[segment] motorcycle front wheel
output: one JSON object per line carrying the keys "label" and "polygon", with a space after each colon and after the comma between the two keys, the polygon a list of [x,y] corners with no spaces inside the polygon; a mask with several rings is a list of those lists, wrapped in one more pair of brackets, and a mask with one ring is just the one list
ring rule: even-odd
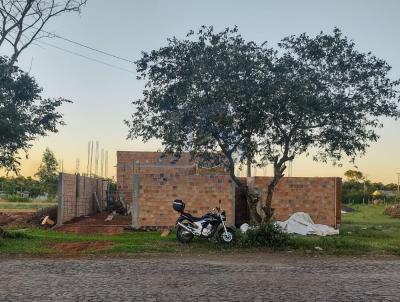
{"label": "motorcycle front wheel", "polygon": [[227,227],[226,229],[226,233],[225,230],[223,228],[219,231],[218,236],[220,242],[224,244],[232,244],[235,242],[236,238],[235,231],[231,228]]}
{"label": "motorcycle front wheel", "polygon": [[183,227],[179,226],[178,226],[176,230],[176,236],[178,241],[182,243],[188,243],[193,240],[194,235],[190,232],[184,229]]}

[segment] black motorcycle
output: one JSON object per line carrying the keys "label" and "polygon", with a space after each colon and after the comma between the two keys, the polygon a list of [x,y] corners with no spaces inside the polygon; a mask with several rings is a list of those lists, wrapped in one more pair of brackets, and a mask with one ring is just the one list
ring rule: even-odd
{"label": "black motorcycle", "polygon": [[[173,200],[173,209],[181,214],[180,215],[176,223],[176,235],[178,240],[183,243],[188,243],[196,236],[211,239],[216,233],[220,242],[226,244],[232,244],[235,240],[235,233],[233,229],[225,226],[226,216],[225,211],[221,212],[220,207],[216,207],[213,211],[208,213],[201,217],[195,217],[188,213],[184,213],[185,203],[181,200]],[[221,201],[219,203],[220,206]]]}

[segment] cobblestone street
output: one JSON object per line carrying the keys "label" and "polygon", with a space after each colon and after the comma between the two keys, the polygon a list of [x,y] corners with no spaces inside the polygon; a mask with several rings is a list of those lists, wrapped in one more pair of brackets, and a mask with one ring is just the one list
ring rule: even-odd
{"label": "cobblestone street", "polygon": [[376,260],[361,258],[320,258],[273,254],[262,254],[248,255],[231,255],[171,256],[147,257],[141,256],[134,259],[82,259],[60,260],[52,259],[30,260],[0,260],[0,301],[173,301],[400,301],[400,260],[396,258]]}

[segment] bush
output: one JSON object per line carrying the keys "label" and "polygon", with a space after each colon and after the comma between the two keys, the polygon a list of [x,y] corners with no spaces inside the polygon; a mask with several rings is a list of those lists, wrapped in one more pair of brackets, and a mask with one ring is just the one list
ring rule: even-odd
{"label": "bush", "polygon": [[288,246],[289,242],[289,235],[283,232],[283,231],[279,226],[274,223],[268,223],[257,226],[249,228],[245,234],[243,234],[240,240],[240,245],[244,247],[267,247],[275,249],[282,249]]}
{"label": "bush", "polygon": [[9,239],[27,239],[31,238],[31,236],[23,232],[19,231],[5,231],[1,229],[0,230],[0,238]]}
{"label": "bush", "polygon": [[6,201],[11,202],[31,202],[31,199],[27,197],[24,197],[20,195],[15,194],[11,194],[5,197]]}

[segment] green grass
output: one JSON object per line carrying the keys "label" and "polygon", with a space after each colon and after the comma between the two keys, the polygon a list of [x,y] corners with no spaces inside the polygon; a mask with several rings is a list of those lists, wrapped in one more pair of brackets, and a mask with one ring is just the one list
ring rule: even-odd
{"label": "green grass", "polygon": [[290,241],[291,248],[305,250],[314,250],[317,245],[329,253],[334,254],[344,254],[348,255],[355,254],[363,254],[372,253],[400,255],[400,219],[391,218],[383,213],[385,206],[361,205],[353,205],[352,207],[357,210],[356,212],[348,213],[342,215],[342,225],[339,236],[326,237],[302,236],[293,236]]}
{"label": "green grass", "polygon": [[[73,255],[97,254],[106,255],[146,253],[186,253],[227,252],[252,252],[256,250],[237,247],[229,248],[201,239],[196,239],[190,244],[184,245],[177,242],[173,233],[166,237],[161,237],[159,232],[133,232],[115,235],[90,235],[68,234],[56,231],[34,228],[23,230],[25,236],[8,236],[13,238],[0,239],[0,255],[14,255],[31,256],[36,255],[53,256],[64,256],[65,252],[55,247],[60,243],[97,243],[106,242],[110,244],[103,249],[89,248],[77,252]],[[308,236],[290,236],[289,249],[302,252],[315,251],[316,245],[324,250],[318,253],[337,255],[354,255],[367,254],[380,255],[385,254],[400,255],[400,219],[394,219],[382,214],[385,206],[365,206],[359,205],[353,207],[358,211],[342,215],[342,225],[339,236],[324,237]],[[14,230],[10,233],[18,232]],[[259,251],[263,249],[255,249]]]}
{"label": "green grass", "polygon": [[102,234],[90,235],[68,234],[56,231],[35,228],[21,231],[17,230],[9,230],[10,234],[21,232],[26,233],[26,238],[10,238],[0,239],[0,254],[11,255],[62,255],[63,251],[57,250],[56,245],[60,243],[68,244],[69,243],[98,243],[103,241],[109,243],[110,241],[113,245],[104,249],[95,250],[89,249],[77,252],[80,254],[127,254],[144,252],[149,253],[185,253],[194,251],[199,252],[206,252],[214,249],[219,250],[221,248],[214,244],[203,240],[195,240],[191,245],[183,245],[178,243],[175,238],[175,234],[171,234],[166,237],[161,237],[159,232],[138,232],[126,233],[115,235],[100,235]]}
{"label": "green grass", "polygon": [[56,203],[48,202],[44,202],[40,201],[40,202],[36,201],[26,202],[9,202],[1,200],[0,201],[0,212],[3,211],[8,212],[31,211],[35,211],[40,208],[45,208],[51,206],[56,205]]}

